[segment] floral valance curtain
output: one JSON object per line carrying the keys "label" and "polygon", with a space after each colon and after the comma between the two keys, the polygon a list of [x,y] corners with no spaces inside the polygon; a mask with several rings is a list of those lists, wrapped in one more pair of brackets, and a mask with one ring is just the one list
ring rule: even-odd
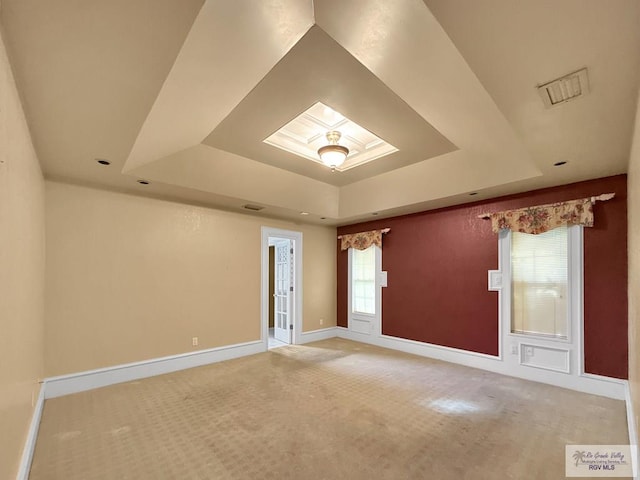
{"label": "floral valance curtain", "polygon": [[562,202],[493,213],[481,214],[479,218],[487,218],[491,220],[493,232],[497,233],[502,229],[507,229],[518,232],[532,234],[540,234],[563,225],[580,225],[588,227],[592,227],[594,223],[593,210],[592,206],[597,201],[605,201],[614,197],[614,192],[598,196]]}
{"label": "floral valance curtain", "polygon": [[341,240],[341,250],[346,250],[350,248],[354,248],[358,250],[365,250],[371,246],[375,245],[381,248],[382,246],[382,235],[389,232],[389,228],[378,230],[374,230],[365,232],[361,232],[353,234],[346,234],[337,237]]}

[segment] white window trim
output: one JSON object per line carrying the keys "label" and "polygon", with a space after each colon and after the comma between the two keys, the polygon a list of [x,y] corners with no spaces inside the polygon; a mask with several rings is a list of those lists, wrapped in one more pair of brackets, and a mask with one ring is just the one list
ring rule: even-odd
{"label": "white window trim", "polygon": [[568,289],[569,293],[568,312],[568,318],[570,323],[567,339],[529,334],[511,333],[511,242],[512,234],[510,230],[501,230],[499,236],[499,262],[502,275],[502,287],[500,293],[500,332],[499,351],[501,359],[510,359],[510,352],[503,352],[504,343],[512,344],[516,342],[530,343],[534,342],[542,346],[563,346],[570,350],[569,367],[568,373],[575,375],[584,375],[584,358],[583,335],[584,327],[583,304],[584,265],[583,242],[583,226],[569,226],[567,230],[568,236]]}
{"label": "white window trim", "polygon": [[[352,278],[353,248],[348,248],[348,329],[351,331],[357,331],[358,333],[371,334],[378,336],[382,335],[381,316],[381,305],[382,289],[381,284],[382,252],[380,247],[374,246],[375,252],[375,314],[370,314],[358,312],[353,312],[352,285],[353,276]],[[358,322],[368,322],[370,327],[368,333],[356,330],[353,325]]]}

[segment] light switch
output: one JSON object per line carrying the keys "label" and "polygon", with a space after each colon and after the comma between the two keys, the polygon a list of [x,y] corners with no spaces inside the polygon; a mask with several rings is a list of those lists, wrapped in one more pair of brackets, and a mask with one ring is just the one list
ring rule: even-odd
{"label": "light switch", "polygon": [[381,271],[380,274],[380,285],[383,287],[387,287],[387,271]]}
{"label": "light switch", "polygon": [[488,270],[488,291],[498,291],[502,289],[502,274],[500,270]]}

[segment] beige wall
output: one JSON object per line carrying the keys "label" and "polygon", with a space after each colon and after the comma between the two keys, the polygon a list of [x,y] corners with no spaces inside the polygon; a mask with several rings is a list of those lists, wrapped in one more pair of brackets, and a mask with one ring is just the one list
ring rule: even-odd
{"label": "beige wall", "polygon": [[[296,225],[292,223],[265,220],[257,217],[48,181],[46,187],[47,264],[46,277],[45,365],[47,377],[197,350],[257,340],[260,336],[260,301],[261,225],[303,232],[304,331],[318,329],[321,317],[326,321],[322,327],[335,325],[336,271],[336,230],[332,228]],[[192,347],[193,336],[199,336],[199,347]]]}
{"label": "beige wall", "polygon": [[35,154],[7,58],[4,44],[0,37],[0,479],[15,478],[33,410],[33,399],[37,397],[39,390],[37,380],[43,376],[43,353],[44,245],[44,187],[38,159]]}
{"label": "beige wall", "polygon": [[640,346],[638,334],[638,328],[640,328],[640,100],[639,98],[628,176],[628,253],[629,271],[628,286],[629,314],[629,380],[634,408],[636,429],[638,432],[638,415],[640,415]]}

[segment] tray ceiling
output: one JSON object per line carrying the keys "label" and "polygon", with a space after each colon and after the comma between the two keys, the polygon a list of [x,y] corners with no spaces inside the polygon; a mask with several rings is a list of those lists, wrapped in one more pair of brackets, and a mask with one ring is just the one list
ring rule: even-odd
{"label": "tray ceiling", "polygon": [[[500,0],[402,0],[398,1],[278,0],[271,1],[153,0],[100,2],[3,0],[1,14],[3,33],[38,156],[49,178],[240,211],[248,203],[265,206],[259,215],[334,225],[366,219],[373,211],[383,216],[467,202],[472,191],[477,199],[626,172],[640,71],[640,2],[632,1],[567,0],[554,3],[552,17],[545,2]],[[317,102],[323,102],[397,148],[397,152],[343,172],[332,173],[325,167],[266,144],[262,141]],[[542,102],[536,87],[586,67],[589,75],[590,94],[549,110]],[[96,158],[109,159],[111,166],[98,165]],[[151,183],[145,186],[136,183],[141,177]],[[560,170],[552,164],[568,161]]]}

